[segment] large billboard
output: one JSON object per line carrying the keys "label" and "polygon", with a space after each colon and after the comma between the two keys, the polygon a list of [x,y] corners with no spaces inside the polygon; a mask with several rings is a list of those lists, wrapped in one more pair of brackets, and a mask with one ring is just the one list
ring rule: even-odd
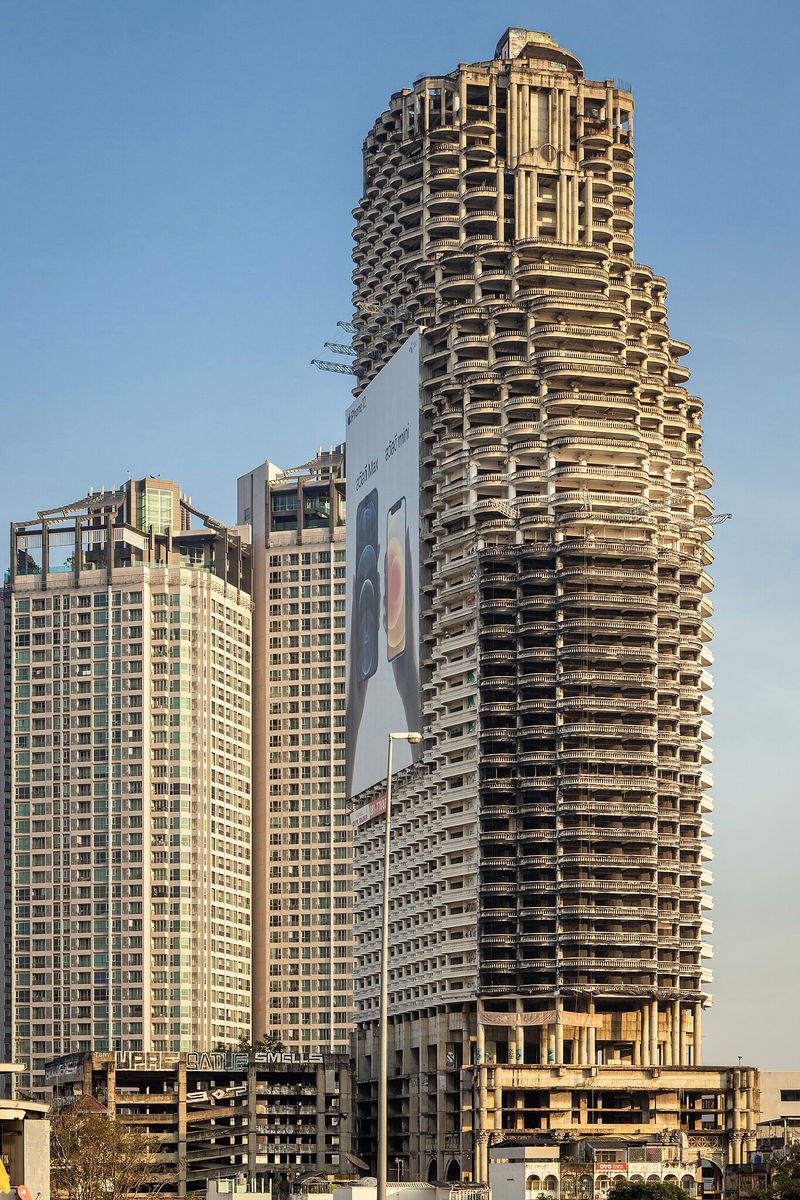
{"label": "large billboard", "polygon": [[[420,523],[419,518],[420,468],[420,334],[412,335],[347,410],[347,615],[348,681],[346,736],[347,796],[357,795],[386,776],[388,732],[419,731],[421,724],[421,696],[419,666]],[[397,740],[393,753],[393,770],[400,770],[419,758],[422,746]]]}

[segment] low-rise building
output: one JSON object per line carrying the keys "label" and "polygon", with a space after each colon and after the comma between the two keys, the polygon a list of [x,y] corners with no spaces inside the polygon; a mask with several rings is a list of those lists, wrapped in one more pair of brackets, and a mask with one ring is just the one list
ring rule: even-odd
{"label": "low-rise building", "polygon": [[762,1122],[778,1120],[785,1118],[800,1118],[800,1071],[760,1071],[760,1109]]}
{"label": "low-rise building", "polygon": [[205,1192],[207,1180],[233,1176],[250,1180],[315,1172],[334,1176],[352,1171],[350,1152],[350,1072],[348,1056],[323,1053],[253,1053],[218,1050],[203,1052],[102,1052],[62,1057],[47,1064],[46,1077],[58,1106],[87,1095],[103,1103],[112,1118],[150,1134],[158,1159],[153,1182],[159,1184],[162,1200]]}
{"label": "low-rise building", "polygon": [[493,1200],[604,1200],[618,1181],[646,1183],[671,1183],[681,1187],[689,1196],[713,1194],[717,1189],[712,1181],[710,1187],[702,1187],[703,1163],[683,1135],[583,1138],[565,1141],[552,1138],[510,1138],[493,1143],[489,1151],[489,1175]]}
{"label": "low-rise building", "polygon": [[[36,1200],[50,1200],[50,1123],[48,1118],[49,1108],[46,1104],[17,1099],[0,1099],[0,1159],[8,1175],[12,1193],[24,1185]],[[22,1064],[0,1063],[0,1079],[7,1083],[2,1093],[13,1092],[13,1077],[24,1070]]]}
{"label": "low-rise building", "polygon": [[[492,1195],[490,1188],[485,1185],[464,1184],[446,1181],[429,1183],[396,1181],[387,1183],[387,1200],[489,1200]],[[353,1184],[337,1187],[333,1191],[333,1200],[377,1200],[377,1181],[372,1177],[366,1177]]]}

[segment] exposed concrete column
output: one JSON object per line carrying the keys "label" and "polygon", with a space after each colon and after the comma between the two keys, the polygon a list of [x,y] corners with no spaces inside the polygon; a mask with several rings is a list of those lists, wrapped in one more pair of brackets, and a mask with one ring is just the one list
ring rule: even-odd
{"label": "exposed concrete column", "polygon": [[681,1007],[679,999],[672,1002],[672,1027],[671,1031],[672,1039],[672,1061],[673,1065],[681,1065],[681,1041],[680,1037],[681,1015]]}
{"label": "exposed concrete column", "polygon": [[588,1064],[588,1037],[589,1031],[587,1027],[582,1027],[579,1032],[578,1047],[578,1058],[579,1064],[584,1065]]}
{"label": "exposed concrete column", "polygon": [[658,1001],[654,998],[650,1003],[650,1065],[657,1066],[659,1061],[658,1048],[659,1018]]}
{"label": "exposed concrete column", "polygon": [[476,1153],[475,1158],[476,1178],[473,1182],[480,1183],[488,1182],[488,1132],[485,1128],[481,1127],[476,1136]]}
{"label": "exposed concrete column", "polygon": [[[524,1062],[525,1056],[525,1041],[524,1043],[525,1027],[521,1020],[514,1029],[515,1059],[516,1063],[520,1064]],[[522,1001],[518,999],[516,1002],[516,1011],[519,1016],[522,1012]]]}
{"label": "exposed concrete column", "polygon": [[651,1065],[650,1024],[650,1004],[646,1000],[641,1007],[641,1061],[642,1065],[647,1066]]}
{"label": "exposed concrete column", "polygon": [[257,1086],[257,1074],[254,1060],[252,1054],[248,1059],[247,1088],[247,1107],[248,1141],[247,1162],[248,1178],[255,1177],[257,1169],[258,1147],[257,1116],[256,1106]]}
{"label": "exposed concrete column", "polygon": [[184,1197],[186,1193],[187,1177],[187,1102],[186,1098],[187,1088],[186,1055],[181,1053],[177,1066],[178,1107],[177,1130],[177,1143],[178,1183],[177,1188],[179,1197]]}
{"label": "exposed concrete column", "polygon": [[[318,1066],[315,1073],[316,1101],[316,1112],[315,1116],[316,1130],[316,1144],[315,1151],[317,1163],[321,1164],[325,1162],[325,1142],[327,1125],[326,1118],[326,1104],[325,1071],[324,1066]],[[411,1100],[420,1098],[412,1094]]]}
{"label": "exposed concrete column", "polygon": [[562,1064],[564,1060],[564,1028],[560,1018],[561,1014],[559,1009],[559,1016],[556,1024],[554,1028],[555,1052],[555,1063]]}
{"label": "exposed concrete column", "polygon": [[696,1066],[702,1064],[702,1003],[696,1002],[693,1007],[693,1015],[694,1019],[693,1030],[693,1047],[692,1065]]}
{"label": "exposed concrete column", "polygon": [[746,1073],[746,1085],[747,1089],[745,1101],[747,1107],[746,1118],[746,1129],[752,1133],[755,1129],[755,1115],[756,1101],[754,1093],[755,1091],[756,1073],[753,1069],[749,1069]]}
{"label": "exposed concrete column", "polygon": [[478,1065],[485,1061],[485,1028],[481,1020],[481,1013],[479,1009],[476,1028],[476,1047],[475,1060]]}
{"label": "exposed concrete column", "polygon": [[664,1005],[664,1019],[665,1023],[663,1049],[662,1052],[662,1063],[669,1066],[673,1065],[672,1015],[672,1004]]}
{"label": "exposed concrete column", "polygon": [[[587,1031],[587,1062],[593,1066],[596,1062],[596,1026],[590,1025]],[[594,999],[592,998],[589,1003],[589,1014],[591,1018],[595,1018],[596,1014],[596,1008]]]}
{"label": "exposed concrete column", "polygon": [[588,175],[585,181],[584,190],[584,211],[585,241],[591,245],[593,242],[593,184],[591,175]]}
{"label": "exposed concrete column", "polygon": [[[516,162],[517,115],[515,110],[516,96],[516,87],[515,83],[509,83],[507,97],[507,128],[506,132],[507,148],[506,154],[508,167],[512,168]],[[496,125],[496,83],[493,83],[490,92],[490,115],[491,121]]]}
{"label": "exposed concrete column", "polygon": [[526,214],[524,208],[524,193],[522,175],[520,172],[516,172],[514,178],[515,202],[515,231],[517,239],[522,239],[525,235],[525,228]]}

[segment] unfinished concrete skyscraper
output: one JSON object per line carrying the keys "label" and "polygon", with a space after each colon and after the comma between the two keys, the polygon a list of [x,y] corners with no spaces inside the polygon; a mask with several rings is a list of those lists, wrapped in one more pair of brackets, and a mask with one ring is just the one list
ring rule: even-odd
{"label": "unfinished concrete skyscraper", "polygon": [[[364,142],[364,197],[356,210],[356,366],[360,389],[374,377],[413,326],[423,325],[422,465],[424,761],[398,786],[391,908],[390,1154],[417,1175],[486,1178],[487,1143],[510,1132],[656,1129],[686,1133],[704,1156],[737,1160],[752,1131],[754,1073],[701,1067],[701,1012],[708,999],[708,792],[709,540],[714,519],[701,447],[701,400],[687,392],[686,345],[669,334],[665,280],[633,258],[633,96],[611,83],[585,80],[579,60],[544,34],[511,28],[490,60],[397,91]],[[356,998],[363,1153],[369,1153],[376,1056],[382,825],[378,818],[356,828]]]}

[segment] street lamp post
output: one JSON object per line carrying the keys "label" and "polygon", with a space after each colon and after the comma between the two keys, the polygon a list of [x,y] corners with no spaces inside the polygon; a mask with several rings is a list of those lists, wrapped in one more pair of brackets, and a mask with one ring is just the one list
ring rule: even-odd
{"label": "street lamp post", "polygon": [[393,746],[395,740],[405,740],[416,745],[422,740],[422,734],[415,732],[396,732],[388,734],[387,778],[385,816],[383,884],[382,889],[382,915],[379,1028],[378,1103],[378,1139],[377,1200],[386,1200],[388,1171],[388,964],[389,940],[390,852],[392,772]]}

